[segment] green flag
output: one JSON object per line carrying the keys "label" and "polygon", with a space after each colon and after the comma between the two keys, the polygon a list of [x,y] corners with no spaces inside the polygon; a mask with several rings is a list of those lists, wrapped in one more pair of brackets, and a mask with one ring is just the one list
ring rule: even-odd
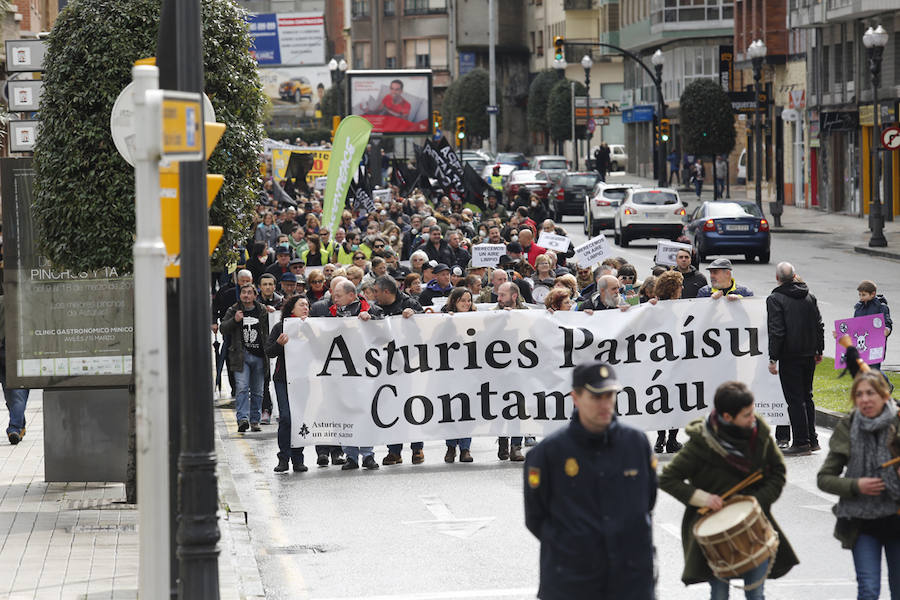
{"label": "green flag", "polygon": [[327,176],[327,180],[323,202],[323,215],[322,224],[328,228],[333,239],[340,221],[350,183],[357,170],[371,133],[372,125],[368,120],[358,116],[348,116],[342,120],[335,134]]}

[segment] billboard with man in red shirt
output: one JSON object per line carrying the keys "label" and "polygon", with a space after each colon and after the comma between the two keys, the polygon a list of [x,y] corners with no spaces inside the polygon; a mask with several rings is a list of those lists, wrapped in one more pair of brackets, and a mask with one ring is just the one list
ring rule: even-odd
{"label": "billboard with man in red shirt", "polygon": [[349,114],[361,116],[373,124],[373,132],[387,135],[432,134],[431,113],[432,109],[431,88],[431,71],[402,70],[398,71],[347,71],[349,94]]}

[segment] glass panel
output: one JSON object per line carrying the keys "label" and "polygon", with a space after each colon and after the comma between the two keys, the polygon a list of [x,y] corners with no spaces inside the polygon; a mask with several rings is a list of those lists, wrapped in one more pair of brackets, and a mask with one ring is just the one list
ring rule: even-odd
{"label": "glass panel", "polygon": [[722,18],[726,20],[730,20],[733,19],[733,6],[725,6],[722,10]]}
{"label": "glass panel", "polygon": [[695,8],[687,9],[681,8],[679,16],[679,22],[694,21],[703,21],[704,19],[705,10],[702,8],[697,9]]}
{"label": "glass panel", "polygon": [[754,203],[746,202],[737,203],[733,202],[715,202],[707,204],[707,216],[715,218],[720,217],[744,217],[749,216],[760,217],[762,216],[758,208]]}
{"label": "glass panel", "polygon": [[719,8],[706,8],[706,19],[711,21],[715,21],[719,19]]}
{"label": "glass panel", "polygon": [[641,192],[633,194],[631,200],[634,204],[647,205],[667,205],[676,204],[678,201],[677,195],[664,192],[651,191],[653,192]]}

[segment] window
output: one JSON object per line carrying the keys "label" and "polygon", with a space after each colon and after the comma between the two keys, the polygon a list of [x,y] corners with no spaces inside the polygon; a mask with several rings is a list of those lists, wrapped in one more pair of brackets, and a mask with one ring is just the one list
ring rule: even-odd
{"label": "window", "polygon": [[364,18],[370,16],[370,0],[352,0],[351,10],[352,18]]}
{"label": "window", "polygon": [[405,14],[410,15],[437,14],[446,13],[447,9],[447,0],[405,0]]}
{"label": "window", "polygon": [[384,5],[383,12],[384,16],[395,16],[396,12],[396,0],[384,0]]}
{"label": "window", "polygon": [[437,39],[409,40],[405,41],[405,67],[410,68],[427,68],[448,69],[447,38],[435,38]]}
{"label": "window", "polygon": [[392,69],[398,68],[397,42],[389,41],[385,43],[385,68]]}
{"label": "window", "polygon": [[842,44],[839,43],[832,46],[833,53],[834,76],[833,83],[835,87],[841,87],[844,81],[843,74],[843,62],[841,54]]}
{"label": "window", "polygon": [[362,69],[371,68],[371,45],[367,42],[358,42],[353,44],[353,68]]}
{"label": "window", "polygon": [[650,5],[651,24],[705,21],[720,21],[733,19],[733,0],[651,0]]}
{"label": "window", "polygon": [[531,50],[532,54],[537,54],[536,40],[536,36],[534,31],[530,31],[530,40]]}
{"label": "window", "polygon": [[542,57],[544,54],[544,34],[543,30],[538,31],[537,54],[538,57]]}
{"label": "window", "polygon": [[856,58],[854,54],[854,42],[849,40],[845,42],[845,47],[844,54],[846,62],[846,70],[845,81],[850,82],[854,82],[855,68],[855,62]]}

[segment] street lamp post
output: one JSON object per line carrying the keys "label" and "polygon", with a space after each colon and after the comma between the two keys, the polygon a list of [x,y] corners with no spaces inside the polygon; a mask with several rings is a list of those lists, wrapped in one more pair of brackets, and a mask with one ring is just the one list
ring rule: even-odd
{"label": "street lamp post", "polygon": [[871,247],[887,247],[887,241],[884,235],[884,214],[881,201],[880,184],[880,107],[878,101],[878,90],[880,83],[880,74],[883,50],[888,40],[888,35],[881,25],[874,29],[870,26],[863,36],[863,39],[872,80],[873,104],[872,156],[873,164],[873,169],[870,212],[870,219],[872,234],[868,244]]}
{"label": "street lamp post", "polygon": [[[591,118],[591,104],[590,100],[591,96],[590,91],[590,72],[593,65],[593,62],[590,55],[586,55],[581,59],[581,64],[585,72],[585,86],[587,90],[587,114],[586,121]],[[588,168],[588,164],[590,156],[590,141],[591,133],[588,129],[587,124],[585,124],[585,138],[586,142],[585,157],[586,171]]]}
{"label": "street lamp post", "polygon": [[[555,58],[553,62],[553,68],[556,69],[559,80],[564,79],[565,75],[565,70],[567,66],[567,63],[564,57],[562,58]],[[557,140],[557,150],[558,154],[562,154],[561,144]]]}
{"label": "street lamp post", "polygon": [[339,107],[339,116],[343,119],[345,110],[341,86],[345,73],[348,68],[348,64],[342,56],[338,62],[337,57],[333,57],[328,64],[328,67],[330,72],[332,84],[338,86],[337,88]]}
{"label": "street lamp post", "polygon": [[[661,50],[657,49],[651,57],[651,63],[653,64],[655,73],[655,84],[657,89],[658,103],[658,115],[657,120],[660,126],[662,125],[662,119],[666,119],[666,109],[662,89],[662,71],[665,60]],[[666,144],[661,135],[658,141],[658,169],[657,173],[658,177],[658,186],[663,187],[667,186],[666,170],[665,166],[666,162]]]}
{"label": "street lamp post", "polygon": [[754,80],[755,84],[756,108],[754,128],[755,158],[754,163],[755,199],[758,208],[762,213],[762,148],[761,115],[762,106],[760,102],[761,92],[761,71],[763,62],[767,53],[767,48],[762,40],[756,40],[750,44],[747,50],[752,62]]}

